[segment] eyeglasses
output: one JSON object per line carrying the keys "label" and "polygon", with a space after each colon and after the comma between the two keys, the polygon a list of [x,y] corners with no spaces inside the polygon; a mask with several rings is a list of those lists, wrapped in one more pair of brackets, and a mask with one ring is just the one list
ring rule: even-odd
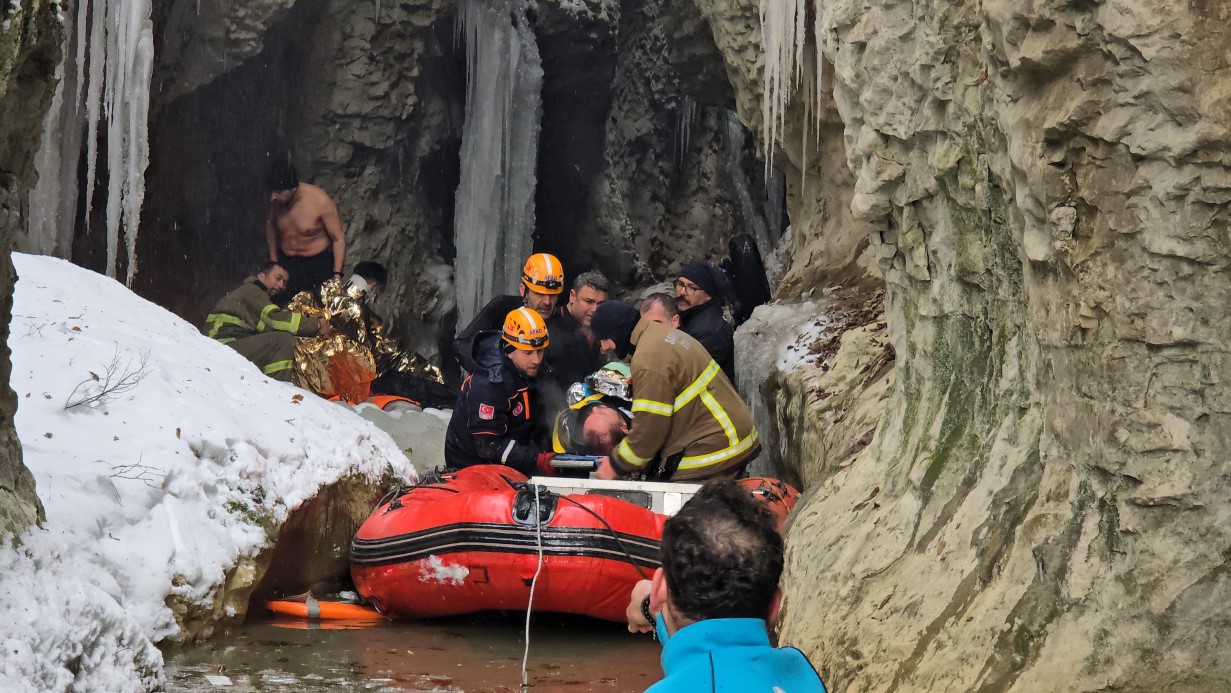
{"label": "eyeglasses", "polygon": [[675,290],[681,290],[690,293],[696,292],[701,290],[700,286],[686,282],[681,279],[677,279],[674,283]]}

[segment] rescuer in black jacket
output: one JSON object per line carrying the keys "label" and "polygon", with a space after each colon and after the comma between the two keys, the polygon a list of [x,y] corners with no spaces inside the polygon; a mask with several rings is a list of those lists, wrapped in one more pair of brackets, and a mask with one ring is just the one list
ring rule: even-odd
{"label": "rescuer in black jacket", "polygon": [[564,275],[562,266],[555,256],[545,253],[537,253],[529,257],[524,266],[519,287],[519,295],[499,295],[490,300],[457,336],[454,341],[454,348],[460,364],[467,372],[472,373],[479,369],[473,357],[472,346],[480,332],[500,330],[506,315],[511,311],[524,306],[537,313],[545,320],[552,316],[563,290]]}
{"label": "rescuer in black jacket", "polygon": [[471,344],[471,353],[477,367],[463,382],[445,436],[445,465],[451,470],[478,464],[504,464],[528,475],[552,475],[550,462],[554,454],[538,442],[546,438],[547,421],[543,420],[534,380],[543,361],[544,350],[549,342],[547,328],[541,316],[524,306],[508,313],[501,331],[479,332]]}
{"label": "rescuer in black jacket", "polygon": [[728,281],[720,269],[708,261],[699,260],[685,264],[674,284],[677,304],[680,311],[680,322],[679,329],[698,341],[718,364],[731,382],[735,383],[734,330],[724,317],[721,302],[727,294]]}

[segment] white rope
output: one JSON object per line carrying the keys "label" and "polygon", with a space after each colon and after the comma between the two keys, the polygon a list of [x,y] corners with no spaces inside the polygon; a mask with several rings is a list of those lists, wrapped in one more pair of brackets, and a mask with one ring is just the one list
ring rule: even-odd
{"label": "white rope", "polygon": [[521,684],[522,692],[526,693],[529,688],[527,673],[527,665],[530,640],[530,623],[535,589],[543,564],[543,549],[541,536],[542,528],[539,494],[540,487],[534,483],[535,507],[535,514],[534,518],[536,527],[538,562],[530,587],[529,598],[526,613],[524,636],[525,641],[521,672]]}

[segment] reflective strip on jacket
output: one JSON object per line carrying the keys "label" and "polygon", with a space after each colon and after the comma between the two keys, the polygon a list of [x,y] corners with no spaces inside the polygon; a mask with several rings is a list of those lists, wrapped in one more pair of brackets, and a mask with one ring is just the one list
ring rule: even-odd
{"label": "reflective strip on jacket", "polygon": [[236,339],[272,331],[282,331],[298,336],[311,336],[317,333],[320,324],[316,318],[280,308],[271,302],[267,289],[254,278],[249,278],[245,283],[222,298],[207,317],[203,331],[206,335],[223,343],[228,343]]}
{"label": "reflective strip on jacket", "polygon": [[645,469],[653,461],[683,454],[672,480],[686,481],[734,474],[759,452],[759,443],[750,412],[718,365],[695,339],[678,330],[643,319],[633,329],[631,341],[636,347],[632,360],[634,426],[626,438],[612,453],[612,462],[620,472],[629,473]]}

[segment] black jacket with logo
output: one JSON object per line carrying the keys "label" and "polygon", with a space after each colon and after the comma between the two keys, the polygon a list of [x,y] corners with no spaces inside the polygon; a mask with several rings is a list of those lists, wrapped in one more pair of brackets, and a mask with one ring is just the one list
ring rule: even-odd
{"label": "black jacket with logo", "polygon": [[505,464],[529,476],[536,474],[536,457],[546,449],[536,442],[542,438],[542,424],[539,420],[539,401],[533,383],[518,371],[501,349],[499,331],[477,333],[468,352],[477,368],[463,382],[446,432],[445,445],[446,466],[452,470],[478,464]]}

